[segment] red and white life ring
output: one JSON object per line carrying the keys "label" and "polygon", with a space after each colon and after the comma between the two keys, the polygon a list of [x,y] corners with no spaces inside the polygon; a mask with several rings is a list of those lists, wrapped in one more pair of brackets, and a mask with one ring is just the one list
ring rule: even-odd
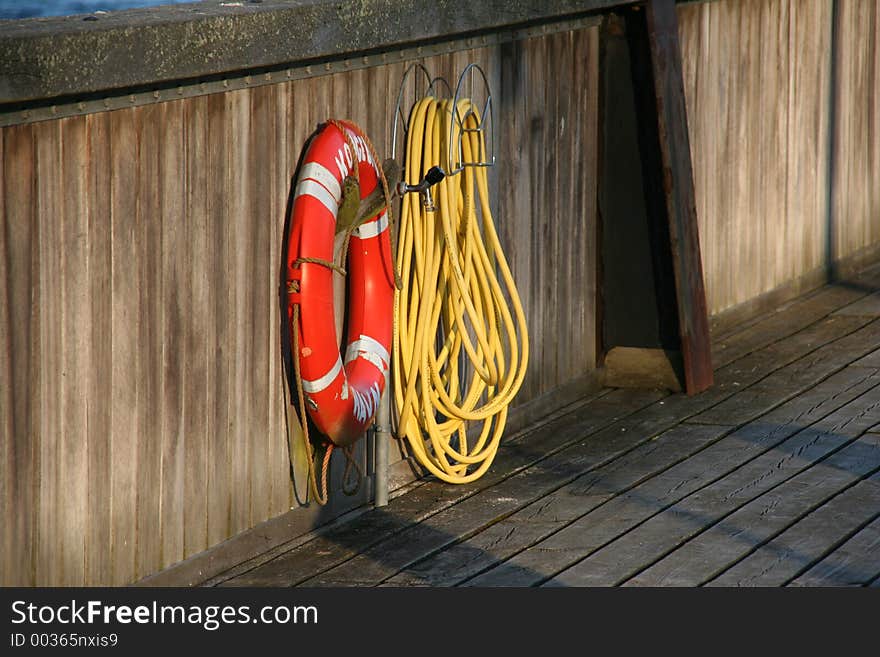
{"label": "red and white life ring", "polygon": [[[338,446],[350,445],[365,431],[374,416],[384,389],[389,366],[392,330],[394,275],[386,210],[362,223],[352,234],[348,252],[348,303],[347,344],[344,355],[340,354],[334,314],[333,271],[324,264],[302,260],[332,261],[336,219],[343,188],[343,180],[358,167],[361,199],[367,197],[378,185],[378,171],[365,139],[356,126],[346,122],[326,123],[310,143],[301,167],[294,195],[287,258],[288,282],[298,281],[298,285],[288,285],[288,317],[293,321],[293,307],[299,303],[299,353],[292,356],[299,359],[302,384],[309,415],[319,430]],[[339,125],[344,126],[349,138],[342,134]]]}

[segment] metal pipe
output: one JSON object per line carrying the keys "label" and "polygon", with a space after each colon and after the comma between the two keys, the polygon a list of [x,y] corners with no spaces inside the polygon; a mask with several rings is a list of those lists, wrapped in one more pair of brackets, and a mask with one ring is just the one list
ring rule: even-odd
{"label": "metal pipe", "polygon": [[375,446],[374,503],[377,508],[388,504],[388,454],[390,438],[390,406],[388,385],[381,398],[374,428]]}

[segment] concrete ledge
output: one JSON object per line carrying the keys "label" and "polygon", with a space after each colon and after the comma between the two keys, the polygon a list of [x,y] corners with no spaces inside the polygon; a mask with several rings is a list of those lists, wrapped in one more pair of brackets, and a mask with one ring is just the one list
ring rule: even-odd
{"label": "concrete ledge", "polygon": [[519,26],[567,19],[616,6],[632,4],[635,0],[431,0],[269,0],[220,3],[219,1],[117,11],[87,21],[81,16],[0,21],[0,104],[21,104],[30,101],[72,97],[222,76],[249,70],[268,70],[301,62],[318,62]]}

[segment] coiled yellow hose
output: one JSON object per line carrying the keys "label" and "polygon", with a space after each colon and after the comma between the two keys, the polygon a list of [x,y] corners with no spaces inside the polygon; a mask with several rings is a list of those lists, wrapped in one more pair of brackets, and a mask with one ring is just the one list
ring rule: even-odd
{"label": "coiled yellow hose", "polygon": [[492,464],[507,420],[508,406],[523,382],[528,362],[528,340],[526,322],[515,284],[498,239],[490,209],[486,167],[467,165],[479,161],[485,150],[478,109],[468,100],[458,101],[456,117],[466,117],[462,131],[460,118],[454,121],[452,101],[425,97],[412,110],[408,130],[404,180],[416,185],[435,164],[449,171],[450,136],[454,145],[461,136],[464,170],[444,179],[432,189],[437,211],[428,211],[417,194],[406,194],[403,200],[396,262],[404,286],[395,293],[394,390],[399,436],[405,436],[416,458],[430,472],[448,483],[468,483],[480,477]]}

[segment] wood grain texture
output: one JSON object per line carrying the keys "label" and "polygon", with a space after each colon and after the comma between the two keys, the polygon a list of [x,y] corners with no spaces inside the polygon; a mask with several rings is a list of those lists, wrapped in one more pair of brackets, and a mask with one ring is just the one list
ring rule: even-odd
{"label": "wood grain texture", "polygon": [[158,104],[138,109],[140,143],[136,159],[137,175],[135,186],[137,200],[134,233],[137,246],[137,259],[132,273],[136,279],[136,297],[139,316],[135,331],[137,346],[135,357],[139,398],[137,418],[139,438],[135,448],[138,465],[135,474],[136,505],[135,510],[135,566],[138,573],[149,572],[160,559],[160,504],[162,395],[161,391],[163,375],[162,358],[164,301],[162,297],[161,244],[164,222],[154,220],[161,215],[159,178],[161,170],[159,162],[162,150],[154,147],[160,142],[164,108]]}
{"label": "wood grain texture", "polygon": [[880,572],[880,515],[804,572],[788,583],[789,586],[860,586],[870,583]]}
{"label": "wood grain texture", "polygon": [[[573,564],[683,498],[778,444],[800,428],[795,420],[787,425],[757,420],[767,408],[755,407],[750,415],[743,414],[742,421],[751,423],[709,447],[689,459],[615,498],[597,509],[579,517],[552,535],[467,583],[471,586],[518,586],[534,584]],[[717,406],[741,396],[749,397],[749,388],[759,379],[789,370],[806,368],[812,372],[812,381],[803,383],[800,392],[806,392],[833,373],[812,348],[820,329],[802,330],[804,341],[787,338],[785,344],[800,343],[794,358],[770,346],[755,354],[758,358],[746,357],[718,373],[719,385],[696,397],[671,396],[639,413],[644,416],[667,416],[668,427],[707,406]],[[830,342],[817,351],[832,351],[836,342],[845,341],[846,346],[867,349],[880,339],[878,333],[871,337],[849,333],[850,328],[832,325],[822,327],[821,332],[832,330],[819,342]],[[730,376],[724,370],[735,372],[738,364],[746,371],[754,371],[754,363],[769,369],[759,370],[758,379],[740,379],[744,389],[734,395],[726,394],[726,401],[714,396]],[[787,413],[785,403],[793,396],[780,389],[764,400],[764,404],[780,406],[778,412],[782,417]],[[830,386],[824,390],[825,395],[834,395],[838,389]],[[856,359],[861,352],[856,351],[849,359]],[[631,425],[630,430],[641,430]]]}
{"label": "wood grain texture", "polygon": [[[633,390],[617,390],[593,399],[572,412],[556,418],[547,425],[551,429],[542,433],[540,440],[524,448],[515,442],[500,451],[494,466],[481,480],[465,486],[448,486],[436,481],[427,482],[406,496],[392,500],[387,508],[373,510],[354,520],[328,532],[314,544],[292,549],[238,577],[227,577],[230,585],[259,585],[288,586],[299,583],[315,572],[328,570],[352,557],[359,550],[365,550],[385,540],[400,541],[396,535],[409,524],[436,517],[449,510],[452,505],[471,500],[470,505],[497,497],[491,488],[513,479],[512,486],[528,481],[530,474],[546,477],[549,472],[562,470],[573,457],[569,455],[578,453],[577,462],[589,464],[590,459],[607,452],[608,447],[581,445],[585,436],[613,431],[608,426],[625,420],[620,414],[632,414],[663,396],[655,391]],[[449,541],[455,539],[446,532],[429,532],[422,536],[424,546],[432,546],[432,540]],[[516,502],[511,497],[506,503]]]}
{"label": "wood grain texture", "polygon": [[61,337],[61,375],[65,382],[60,400],[63,429],[59,436],[58,453],[60,473],[59,486],[62,584],[82,586],[85,582],[85,563],[87,527],[89,430],[87,423],[88,373],[91,362],[89,332],[91,315],[89,286],[88,209],[90,198],[88,191],[88,168],[79,164],[87,155],[87,123],[83,116],[62,121],[59,143],[61,154],[61,175],[64,181],[61,215],[69,220],[60,223],[62,256],[62,279],[56,285],[61,294],[61,306],[58,318]]}
{"label": "wood grain texture", "polygon": [[[35,576],[33,567],[37,532],[36,504],[39,497],[34,485],[39,471],[40,443],[32,437],[39,435],[40,405],[39,336],[33,333],[39,322],[38,311],[33,304],[32,290],[39,289],[39,263],[34,246],[39,228],[35,223],[34,187],[35,147],[32,131],[23,127],[7,130],[0,140],[0,162],[5,170],[15,167],[21,174],[25,183],[4,179],[2,210],[8,218],[0,235],[2,242],[2,277],[0,281],[3,308],[0,329],[0,374],[5,382],[0,398],[3,445],[1,454],[3,484],[0,490],[5,530],[3,534],[3,572],[9,574],[8,581],[21,585],[33,585]],[[23,508],[31,509],[32,513],[20,513]]]}
{"label": "wood grain texture", "polygon": [[[187,319],[183,322],[185,362],[183,433],[185,443],[184,474],[183,547],[184,555],[198,552],[208,544],[208,498],[205,492],[208,480],[208,466],[207,449],[215,424],[209,410],[213,401],[208,377],[212,367],[210,355],[213,351],[212,316],[208,313],[188,313]],[[207,195],[209,177],[208,162],[207,99],[203,97],[185,105],[185,114],[188,127],[185,135],[186,169],[186,195],[183,200],[185,211],[182,246],[185,250],[185,275],[189,283],[184,294],[186,308],[210,308],[214,288],[208,275],[211,238],[207,213],[208,200]]]}
{"label": "wood grain texture", "polygon": [[[645,567],[646,563],[676,549],[690,537],[703,531],[708,526],[723,527],[727,533],[739,533],[736,539],[742,543],[752,527],[729,523],[725,517],[739,506],[806,470],[854,438],[853,426],[849,419],[873,403],[868,393],[836,410],[833,405],[841,405],[833,386],[821,386],[827,402],[819,421],[807,426],[797,423],[778,425],[762,416],[758,428],[769,429],[778,436],[791,436],[769,451],[754,459],[713,484],[695,493],[657,515],[588,558],[579,566],[581,581],[599,584],[613,584],[622,582]],[[705,545],[697,554],[685,546],[672,554],[683,575],[698,579],[706,558],[722,551]],[[660,582],[653,580],[666,566],[659,566],[654,572],[649,569],[635,578],[632,583],[683,584],[679,581]],[[787,404],[792,409],[802,412],[814,402],[805,396]],[[682,568],[684,554],[692,554],[693,564]],[[746,442],[752,439],[747,431],[739,434]],[[880,380],[874,377],[867,383],[876,387]],[[609,555],[618,555],[613,564],[609,564]]]}
{"label": "wood grain texture", "polygon": [[683,87],[682,61],[674,0],[653,0],[647,3],[645,13],[656,104],[658,138],[662,163],[662,180],[674,272],[685,385],[688,394],[695,394],[711,386],[713,378],[709,330],[695,198],[686,104]]}
{"label": "wood grain texture", "polygon": [[[142,578],[296,506],[288,475],[280,344],[279,275],[287,199],[301,149],[318,124],[330,117],[349,118],[362,125],[383,158],[390,143],[390,116],[406,61],[384,66],[0,130],[2,242],[0,364],[3,443],[0,500],[4,527],[1,584],[122,584]],[[454,83],[466,63],[477,62],[486,70],[495,96],[498,160],[491,182],[502,194],[494,205],[502,242],[510,248],[510,264],[522,291],[533,335],[548,334],[534,355],[518,404],[540,397],[594,370],[593,272],[597,29],[588,28],[424,59],[426,67]],[[340,498],[341,464],[333,465],[334,503],[322,513],[307,512],[310,522],[320,524],[368,498]],[[521,152],[520,127],[546,135]],[[362,466],[372,466],[371,446],[364,442],[355,453]],[[522,164],[547,172],[539,185]],[[555,76],[561,59],[566,76]]]}
{"label": "wood grain texture", "polygon": [[[492,538],[488,544],[490,531],[468,540],[468,546],[484,546],[486,553],[469,561],[469,568],[486,570],[500,560],[509,558],[532,545],[604,502],[675,463],[676,459],[684,457],[683,451],[676,448],[675,438],[692,440],[695,435],[687,432],[686,425],[679,425],[649,443],[590,475],[584,482],[575,486],[567,486],[533,504],[521,513],[506,520],[507,526],[525,530],[503,538]],[[636,556],[637,566],[649,557],[652,546],[648,541],[637,549],[628,551],[621,549],[627,541],[644,540],[646,534],[640,530],[677,508],[677,504],[605,549],[607,553],[614,555],[613,564],[603,572],[613,581],[613,573],[627,566],[629,560]],[[747,430],[741,429],[725,440],[741,440],[747,442],[772,433],[776,439],[784,438],[786,431],[770,432],[768,424],[762,418]],[[442,569],[438,572],[427,562],[418,567],[424,579],[441,584],[453,584],[467,578],[470,573],[465,572],[458,576],[449,571],[446,581],[439,578],[444,575]],[[822,392],[830,401],[824,413],[845,402],[835,398],[837,388],[829,384]],[[505,581],[505,569],[508,573],[517,571],[516,565],[511,568],[502,566],[492,576],[497,584]],[[684,521],[687,527],[697,526],[703,516],[685,516]],[[805,400],[786,404],[782,408],[798,405],[802,408],[812,402]],[[671,531],[675,524],[664,518],[661,526]],[[527,529],[534,522],[542,524],[542,532]],[[691,454],[698,452],[697,444],[691,446]],[[535,540],[524,542],[524,535]],[[792,427],[787,433],[795,432],[798,427]],[[493,579],[487,578],[482,581],[490,584]],[[718,427],[706,427],[717,432]]]}
{"label": "wood grain texture", "polygon": [[835,42],[837,55],[834,86],[835,112],[831,221],[833,233],[831,246],[836,259],[858,251],[880,240],[880,99],[880,2],[876,0],[838,0],[837,5]]}
{"label": "wood grain texture", "polygon": [[[660,518],[655,525],[660,531],[654,531],[654,541],[675,537],[683,543],[680,547],[641,572],[628,583],[636,585],[695,585],[710,578],[763,542],[773,532],[785,527],[793,512],[802,513],[810,500],[824,500],[820,482],[836,485],[851,483],[859,468],[872,468],[870,454],[875,450],[854,439],[864,429],[865,421],[859,418],[877,410],[876,374],[872,377],[875,387],[847,405],[801,431],[787,442],[792,448],[776,464],[766,463],[771,467],[764,476],[760,476],[760,466],[756,463],[692,497],[670,510],[669,523],[664,526]],[[701,526],[683,527],[687,518],[696,519],[701,515],[706,522]],[[819,460],[818,464],[807,469],[811,460]],[[788,517],[783,513],[784,509],[790,509]]]}
{"label": "wood grain texture", "polygon": [[[719,553],[734,563],[706,583],[710,586],[782,585],[832,548],[834,536],[845,536],[876,515],[880,498],[877,470],[880,466],[880,436],[866,433],[862,438],[833,456],[828,461],[804,473],[796,481],[794,490],[783,487],[746,508],[733,521],[738,523],[743,521],[750,522],[750,535],[746,545],[758,549],[745,551],[742,544],[732,550],[724,549]],[[866,474],[874,475],[861,481]]]}
{"label": "wood grain texture", "polygon": [[829,101],[832,3],[783,0],[747,0],[681,4],[677,7],[698,216],[709,314],[744,302],[825,264],[827,224]]}
{"label": "wood grain texture", "polygon": [[127,110],[110,114],[110,168],[113,177],[110,196],[111,268],[111,314],[112,394],[109,400],[111,411],[110,457],[111,461],[110,496],[110,573],[103,573],[102,581],[116,585],[127,583],[135,571],[135,546],[134,513],[136,506],[135,484],[138,461],[135,449],[140,434],[136,419],[140,393],[136,368],[138,311],[137,296],[137,281],[132,272],[137,261],[138,245],[135,235],[137,198],[136,192],[138,140],[135,112]]}
{"label": "wood grain texture", "polygon": [[[88,532],[85,538],[86,554],[84,581],[88,582],[111,571],[110,549],[111,541],[111,404],[107,402],[112,399],[112,310],[111,306],[112,254],[112,233],[107,223],[111,213],[111,170],[99,164],[110,161],[110,118],[107,113],[86,116],[89,155],[88,180],[89,187],[88,230],[88,278],[92,320],[89,333],[90,353],[86,390],[105,403],[97,404],[87,400],[88,456],[88,506],[87,510]],[[90,545],[106,546],[103,550],[88,549]]]}
{"label": "wood grain texture", "polygon": [[63,185],[60,180],[61,165],[60,132],[61,122],[36,126],[34,136],[36,155],[35,178],[45,182],[46,188],[39,187],[34,199],[39,238],[40,302],[41,320],[38,325],[40,334],[40,441],[39,472],[34,474],[39,489],[37,506],[36,563],[46,564],[44,568],[36,568],[36,585],[64,582],[62,551],[60,543],[64,540],[63,517],[65,499],[60,489],[63,475],[60,465],[61,457],[58,437],[64,433],[61,415],[63,385],[66,378],[61,376],[61,336],[58,328],[61,312],[61,286],[57,283],[63,279],[63,238],[58,217],[63,216],[60,195]]}
{"label": "wood grain texture", "polygon": [[[519,510],[462,542],[414,563],[386,581],[387,585],[414,585],[448,586],[460,583],[488,569],[565,526],[569,522],[607,501],[615,495],[698,451],[719,438],[724,429],[704,426],[697,430],[689,425],[680,425],[588,472],[532,502],[521,506]],[[559,478],[557,484],[566,480]]]}
{"label": "wood grain texture", "polygon": [[[788,494],[785,499],[769,494],[777,506],[761,507],[768,518],[734,514],[720,521],[729,536],[728,543],[703,544],[700,552],[687,551],[693,556],[700,572],[715,560],[716,564],[734,560],[745,551],[765,540],[768,531],[764,526],[780,527],[801,515],[810,514],[805,521],[812,530],[818,545],[831,545],[852,530],[847,522],[862,521],[876,513],[876,486],[873,491],[875,499],[870,500],[871,491],[866,491],[868,499],[860,499],[861,508],[829,523],[830,511],[810,520],[815,512],[811,510],[839,491],[840,483],[827,484],[815,474],[823,471],[825,464],[821,462],[779,486]],[[557,582],[572,585],[606,585],[618,583],[665,550],[674,548],[676,543],[666,544],[674,528],[686,533],[683,527],[689,523],[694,529],[715,519],[710,505],[683,514],[665,526],[666,518],[653,519],[636,530],[593,554],[573,568],[557,576]],[[759,549],[760,557],[749,557],[733,568],[739,575],[724,580],[726,584],[745,581],[767,585],[780,585],[786,581],[785,572],[792,576],[822,554],[814,549],[801,552],[793,547],[778,550],[770,543]],[[862,462],[848,461],[835,455],[828,460],[829,467],[849,468],[858,476]],[[807,494],[792,493],[788,481],[802,482],[805,489],[814,481]],[[809,458],[822,452],[818,449],[812,453],[806,451],[801,466],[809,467]],[[778,568],[771,576],[761,572],[761,565]],[[787,505],[796,510],[794,517],[778,509]],[[851,456],[852,447],[848,446],[840,453]],[[834,511],[840,511],[840,504],[834,504]],[[804,528],[793,533],[801,535]]]}

